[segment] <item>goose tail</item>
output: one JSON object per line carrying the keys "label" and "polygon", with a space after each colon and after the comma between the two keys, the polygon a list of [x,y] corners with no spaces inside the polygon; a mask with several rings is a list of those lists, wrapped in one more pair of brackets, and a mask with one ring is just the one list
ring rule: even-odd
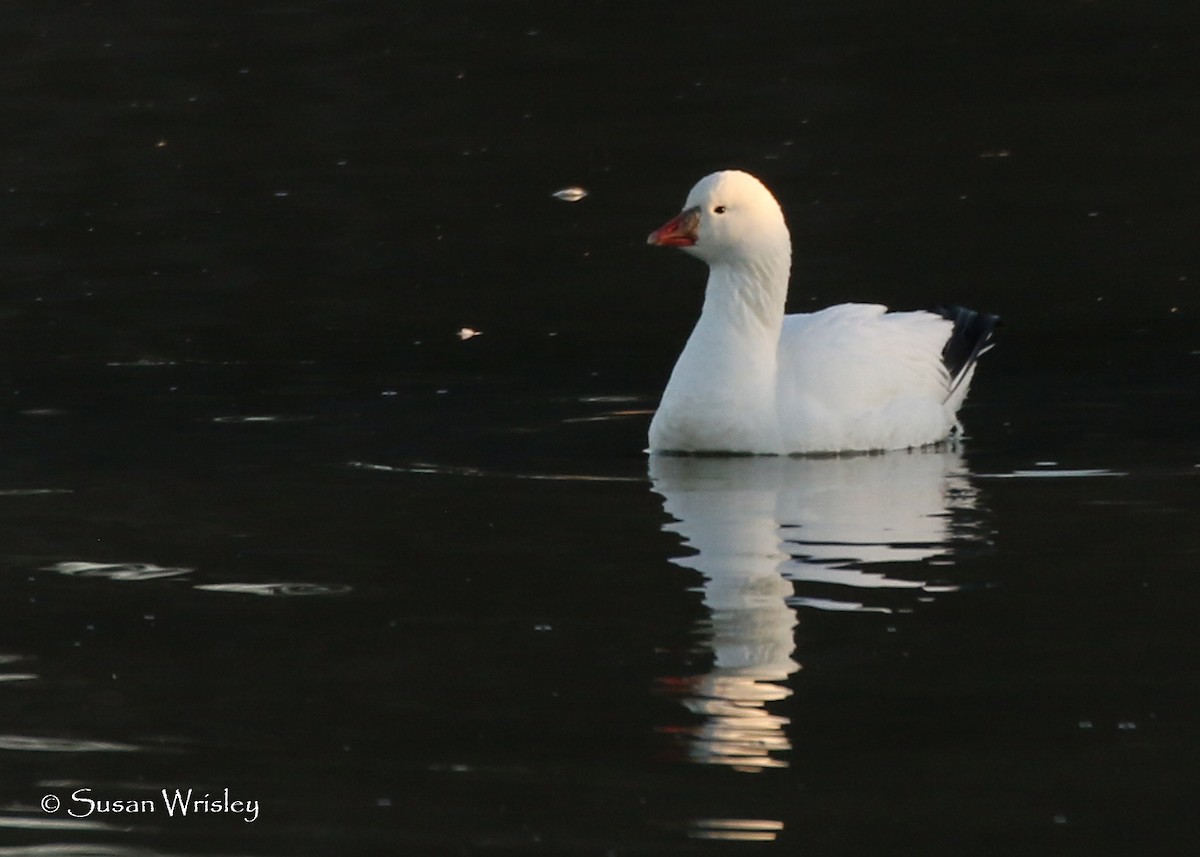
{"label": "goose tail", "polygon": [[995,331],[1000,322],[1000,317],[993,314],[980,312],[961,306],[939,306],[933,312],[954,323],[952,331],[943,348],[942,360],[950,379],[946,402],[955,412],[966,396],[978,359],[994,346],[993,338]]}

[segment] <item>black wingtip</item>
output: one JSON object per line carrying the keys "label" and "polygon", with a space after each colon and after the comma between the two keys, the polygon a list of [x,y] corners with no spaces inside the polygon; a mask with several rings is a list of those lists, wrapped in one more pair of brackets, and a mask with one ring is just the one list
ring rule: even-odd
{"label": "black wingtip", "polygon": [[961,306],[940,306],[932,310],[955,325],[943,349],[942,358],[952,381],[952,387],[957,386],[960,380],[981,355],[991,347],[995,329],[1000,323],[1000,317],[994,314],[978,312]]}

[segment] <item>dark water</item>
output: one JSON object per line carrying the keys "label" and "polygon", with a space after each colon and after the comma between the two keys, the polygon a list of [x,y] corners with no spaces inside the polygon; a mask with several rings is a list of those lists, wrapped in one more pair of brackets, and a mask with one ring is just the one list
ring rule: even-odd
{"label": "dark water", "polygon": [[[1194,609],[1200,598],[1200,326],[1197,322],[1200,100],[1187,4],[1037,3],[634,4],[630,3],[9,3],[0,13],[0,315],[4,450],[0,484],[0,855],[583,854],[733,853],[953,855],[1191,853],[1200,765],[1200,652]],[[642,451],[650,412],[698,307],[701,266],[642,244],[703,173],[729,165],[760,173],[786,206],[797,247],[793,309],[858,298],[909,309],[951,299],[1004,315],[1000,346],[985,359],[963,417],[970,437],[960,450],[844,460],[647,460]],[[170,817],[163,799],[178,790],[211,803]],[[575,184],[591,193],[575,204],[550,195]]]}

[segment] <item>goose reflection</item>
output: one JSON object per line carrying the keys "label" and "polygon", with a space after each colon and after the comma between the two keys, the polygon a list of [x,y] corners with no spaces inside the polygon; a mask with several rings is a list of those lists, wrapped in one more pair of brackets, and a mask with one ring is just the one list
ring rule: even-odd
{"label": "goose reflection", "polygon": [[[793,631],[797,623],[797,608],[875,612],[902,612],[954,585],[927,579],[948,564],[956,547],[979,536],[966,512],[975,507],[975,495],[958,451],[948,450],[821,458],[651,456],[649,466],[653,489],[663,497],[665,511],[675,520],[664,528],[679,534],[694,554],[672,560],[703,575],[702,595],[710,616],[700,633],[713,652],[713,667],[703,675],[663,681],[703,721],[684,731],[689,759],[698,762],[728,765],[747,772],[785,766],[787,718],[771,712],[768,706],[792,694],[785,682],[798,669]],[[896,564],[917,563],[912,576],[898,577]],[[885,571],[869,568],[887,562]]]}

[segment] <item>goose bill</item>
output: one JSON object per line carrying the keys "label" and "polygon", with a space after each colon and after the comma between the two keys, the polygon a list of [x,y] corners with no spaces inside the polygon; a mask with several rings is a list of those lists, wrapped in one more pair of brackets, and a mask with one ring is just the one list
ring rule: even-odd
{"label": "goose bill", "polygon": [[697,206],[684,211],[650,234],[647,240],[648,244],[659,246],[682,247],[688,247],[696,245],[700,214],[700,210]]}

